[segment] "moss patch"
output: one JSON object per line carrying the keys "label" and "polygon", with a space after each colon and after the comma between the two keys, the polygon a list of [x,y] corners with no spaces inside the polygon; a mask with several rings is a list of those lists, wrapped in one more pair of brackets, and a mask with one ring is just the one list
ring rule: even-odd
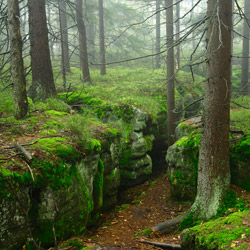
{"label": "moss patch", "polygon": [[250,239],[250,211],[244,211],[242,212],[237,212],[230,215],[226,217],[222,217],[194,227],[185,232],[184,236],[185,242],[189,242],[190,249],[238,249],[235,247],[239,247],[234,242],[244,238]]}

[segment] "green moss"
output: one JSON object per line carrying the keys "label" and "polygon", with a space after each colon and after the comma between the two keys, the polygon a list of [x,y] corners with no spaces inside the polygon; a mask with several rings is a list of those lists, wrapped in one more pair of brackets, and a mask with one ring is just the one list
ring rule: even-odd
{"label": "green moss", "polygon": [[152,136],[146,136],[144,137],[146,144],[147,148],[147,152],[152,151],[153,145],[153,140]]}
{"label": "green moss", "polygon": [[35,144],[30,147],[33,148],[37,148],[42,149],[48,153],[49,154],[54,154],[62,159],[67,161],[71,161],[71,162],[77,159],[78,157],[78,155],[76,151],[71,145],[66,142],[68,142],[67,138],[57,137],[53,137],[49,138],[45,138],[41,139]]}
{"label": "green moss", "polygon": [[45,130],[38,134],[38,136],[47,136],[56,135],[57,133],[58,132],[54,129],[47,129],[49,130]]}
{"label": "green moss", "polygon": [[61,116],[70,115],[68,113],[54,110],[48,110],[44,113],[48,114],[53,117],[54,116]]}
{"label": "green moss", "polygon": [[228,249],[231,245],[232,241],[240,240],[243,235],[250,238],[250,227],[246,225],[247,220],[249,223],[249,214],[248,210],[243,212],[237,212],[232,214],[227,217],[222,217],[212,221],[207,222],[201,225],[196,226],[190,229],[188,233],[189,236],[194,235],[195,246],[191,249]]}
{"label": "green moss", "polygon": [[150,228],[146,228],[148,229],[145,229],[135,234],[135,237],[147,236],[146,237],[150,236],[151,232],[152,234],[152,229]]}
{"label": "green moss", "polygon": [[120,164],[123,166],[126,166],[130,163],[131,159],[131,148],[129,148],[125,150],[123,151],[122,151],[120,160]]}

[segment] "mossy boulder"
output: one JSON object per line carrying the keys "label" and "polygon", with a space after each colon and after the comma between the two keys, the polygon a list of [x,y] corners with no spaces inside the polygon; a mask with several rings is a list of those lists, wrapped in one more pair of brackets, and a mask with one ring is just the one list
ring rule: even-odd
{"label": "mossy boulder", "polygon": [[166,159],[169,165],[168,170],[168,174],[171,185],[171,195],[173,199],[180,200],[194,200],[196,195],[197,173],[198,166],[199,140],[199,136],[185,136],[168,148]]}
{"label": "mossy boulder", "polygon": [[182,249],[189,250],[206,250],[229,249],[250,249],[246,246],[246,242],[249,242],[250,238],[250,212],[247,211],[233,213],[226,217],[222,217],[191,228],[183,231],[181,235],[181,243]]}

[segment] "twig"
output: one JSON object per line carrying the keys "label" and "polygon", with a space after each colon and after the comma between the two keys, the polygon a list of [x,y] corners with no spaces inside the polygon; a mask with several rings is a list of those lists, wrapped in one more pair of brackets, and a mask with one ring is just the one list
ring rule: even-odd
{"label": "twig", "polygon": [[165,243],[155,242],[147,241],[143,240],[139,240],[139,242],[152,245],[163,248],[164,249],[172,249],[170,250],[174,249],[172,250],[178,249],[182,249],[181,246],[182,245],[172,244]]}
{"label": "twig", "polygon": [[30,154],[25,148],[21,146],[19,142],[14,142],[14,146],[17,150],[17,151],[21,152],[24,156],[25,158],[28,162],[32,160],[32,156]]}

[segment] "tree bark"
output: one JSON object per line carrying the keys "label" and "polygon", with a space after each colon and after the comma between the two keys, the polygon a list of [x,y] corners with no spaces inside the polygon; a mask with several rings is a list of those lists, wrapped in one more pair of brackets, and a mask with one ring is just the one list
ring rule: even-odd
{"label": "tree bark", "polygon": [[157,1],[156,2],[156,55],[156,67],[158,70],[161,66],[161,57],[160,53],[161,49],[161,26],[160,22],[161,20],[160,5],[161,1],[159,0]]}
{"label": "tree bark", "polygon": [[243,95],[247,95],[248,93],[248,84],[249,64],[249,46],[250,30],[249,26],[250,22],[250,2],[249,0],[245,0],[244,5],[245,10],[244,11],[245,16],[244,20],[243,31],[243,41],[242,60],[242,71],[241,90],[241,94]]}
{"label": "tree bark", "polygon": [[8,0],[7,5],[8,3],[8,13],[9,35],[10,42],[11,64],[11,73],[13,84],[14,111],[14,116],[16,119],[20,119],[24,118],[27,114],[28,110],[28,105],[26,89],[26,82],[24,74],[24,69],[22,55],[22,42],[20,28],[20,16],[18,0]]}
{"label": "tree bark", "polygon": [[175,115],[174,111],[175,107],[175,102],[174,71],[174,52],[173,25],[173,0],[165,0],[166,7],[167,9],[166,13],[167,17],[167,70],[167,105],[168,105],[167,109],[168,113],[167,112],[168,117],[167,119],[168,139],[168,146],[170,146],[174,143],[175,139]]}
{"label": "tree bark", "polygon": [[100,55],[101,67],[100,71],[101,75],[105,75],[106,73],[106,68],[105,51],[105,43],[104,26],[104,19],[103,4],[103,0],[99,0],[99,30],[100,48]]}
{"label": "tree bark", "polygon": [[230,110],[230,94],[231,38],[232,16],[232,1],[224,0],[208,0],[207,14],[209,18],[207,37],[207,80],[205,85],[203,123],[204,125],[201,139],[200,148],[198,174],[198,182],[196,199],[191,209],[195,216],[204,219],[209,219],[215,216],[219,207],[222,203],[224,196],[229,189],[230,181],[229,156],[229,132]]}
{"label": "tree bark", "polygon": [[[177,0],[176,7],[176,17],[177,21],[176,22],[176,41],[179,42],[180,36],[180,2]],[[176,57],[177,69],[181,68],[180,67],[180,45],[179,43],[176,47]]]}
{"label": "tree bark", "polygon": [[82,0],[76,0],[76,7],[77,25],[79,33],[80,54],[80,60],[82,69],[83,79],[84,82],[90,82],[91,84],[91,80],[90,75],[88,62],[87,45],[86,32],[85,25],[83,17],[83,7]]}
{"label": "tree bark", "polygon": [[32,83],[32,85],[29,91],[29,95],[33,100],[37,95],[37,88],[41,86],[41,95],[40,97],[44,100],[49,97],[56,96],[56,90],[54,82],[49,48],[48,41],[48,31],[46,19],[45,0],[28,0],[29,14],[29,25],[30,33],[31,55]]}
{"label": "tree bark", "polygon": [[68,29],[67,21],[66,8],[66,4],[65,0],[59,0],[59,13],[60,17],[61,33],[62,46],[63,62],[64,67],[66,72],[70,72],[70,58],[69,53],[68,36],[68,32],[67,27]]}

